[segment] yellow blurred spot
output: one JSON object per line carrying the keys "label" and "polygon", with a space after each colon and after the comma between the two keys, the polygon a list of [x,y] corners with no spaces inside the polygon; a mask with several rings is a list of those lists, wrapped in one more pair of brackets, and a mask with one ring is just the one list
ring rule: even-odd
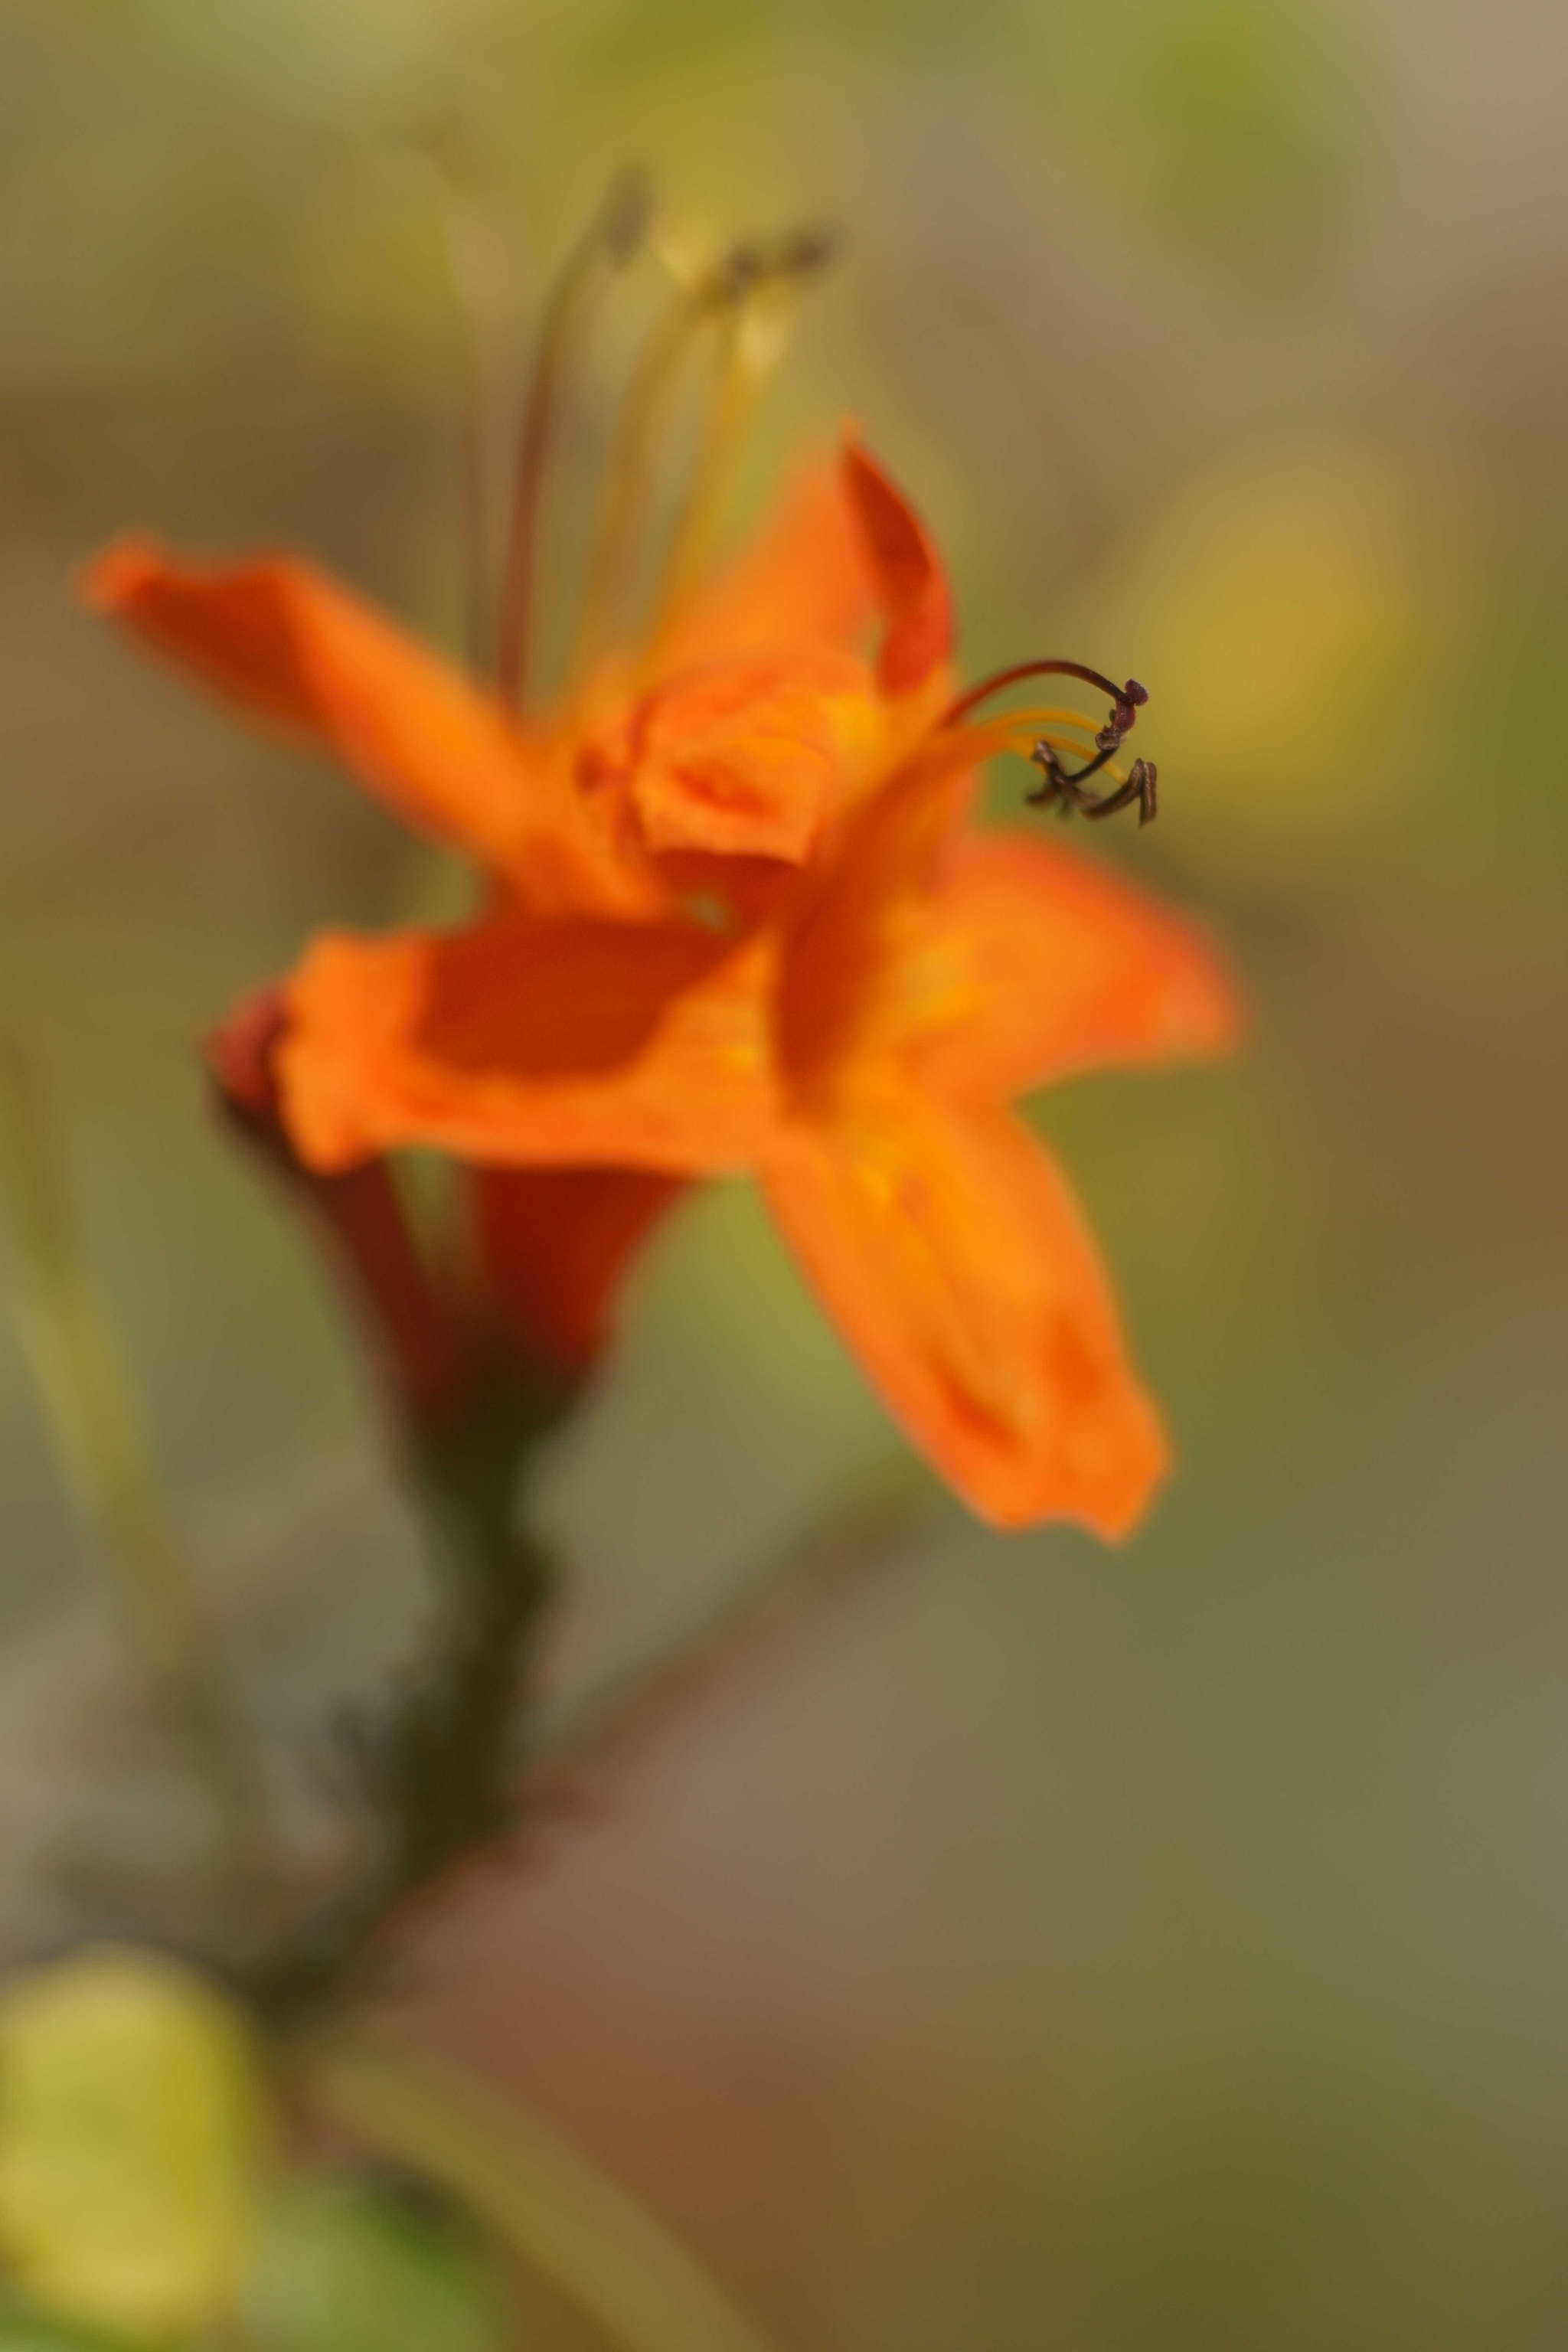
{"label": "yellow blurred spot", "polygon": [[265,2151],[264,2102],[256,2049],[243,2014],[195,1972],[157,1954],[107,1946],[13,1979],[0,1992],[0,2255],[16,2284],[68,2314],[132,2331],[184,2332],[211,2320],[226,2309],[250,2229]]}
{"label": "yellow blurred spot", "polygon": [[1337,856],[1405,821],[1420,799],[1425,737],[1414,718],[1452,653],[1459,553],[1443,519],[1457,504],[1441,480],[1388,453],[1329,446],[1268,451],[1192,482],[1141,539],[1128,576],[1112,586],[1103,627],[1152,692],[1137,746],[1158,759],[1172,819],[1166,846],[1177,856],[1270,866]]}

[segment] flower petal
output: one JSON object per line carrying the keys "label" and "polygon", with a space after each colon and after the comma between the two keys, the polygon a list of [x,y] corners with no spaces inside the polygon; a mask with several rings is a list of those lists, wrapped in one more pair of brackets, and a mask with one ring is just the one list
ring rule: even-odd
{"label": "flower petal", "polygon": [[880,740],[880,707],[862,664],[843,652],[805,647],[791,653],[740,657],[683,673],[650,693],[637,716],[630,794],[647,847],[654,853],[693,851],[804,862],[852,781],[858,781]]}
{"label": "flower petal", "polygon": [[269,982],[243,995],[203,1042],[203,1055],[225,1108],[292,1189],[300,1206],[318,1222],[338,1274],[382,1362],[395,1398],[419,1422],[433,1425],[447,1416],[458,1394],[465,1376],[465,1337],[455,1295],[447,1282],[432,1269],[417,1244],[393,1171],[384,1160],[374,1157],[344,1171],[323,1174],[303,1168],[294,1153],[282,1114],[276,1064],[289,1023],[281,985]]}
{"label": "flower petal", "polygon": [[854,809],[829,856],[807,868],[784,910],[784,940],[775,1030],[782,1077],[797,1101],[822,1103],[856,1086],[858,1069],[904,1043],[905,967],[929,934],[932,890],[956,846],[956,831],[972,799],[975,775],[968,739],[960,730],[934,735],[874,794]]}
{"label": "flower petal", "polygon": [[805,645],[854,648],[879,607],[860,529],[837,459],[803,468],[749,548],[696,593],[660,637],[655,665],[660,676],[711,660]]}
{"label": "flower petal", "polygon": [[826,1308],[889,1409],[915,1444],[981,1517],[1009,1528],[1058,1517],[1080,1521],[1108,1538],[1125,1535],[1141,1514],[1169,1458],[1157,1413],[1129,1366],[1109,1285],[1065,1182],[1032,1136],[1003,1114],[967,1115],[910,1094],[889,1098],[830,1129],[791,1124],[770,1149],[762,1168],[765,1193]]}
{"label": "flower petal", "polygon": [[112,547],[90,568],[84,588],[89,605],[121,619],[143,639],[246,709],[334,752],[373,793],[405,818],[484,857],[540,910],[622,904],[629,886],[592,845],[562,783],[492,703],[438,656],[310,563],[281,556],[215,566],[178,563],[150,541],[130,539]]}
{"label": "flower petal", "polygon": [[1200,928],[1100,863],[1016,832],[969,836],[955,845],[932,897],[926,923],[907,934],[899,965],[885,976],[881,998],[889,1044],[916,1045],[921,1077],[972,1097],[996,1099],[1089,1069],[1209,1057],[1234,1049],[1245,1032],[1240,995],[1219,951]]}
{"label": "flower petal", "polygon": [[513,1168],[481,1166],[469,1171],[476,1226],[489,1297],[517,1347],[570,1375],[586,1371],[608,1344],[618,1290],[636,1254],[686,1187],[681,1178],[630,1167]]}
{"label": "flower petal", "polygon": [[924,527],[890,478],[860,445],[850,440],[842,454],[845,482],[858,524],[887,630],[878,662],[878,681],[888,694],[904,694],[923,684],[949,658],[953,638],[953,619],[950,594],[939,554]]}
{"label": "flower petal", "polygon": [[277,1056],[286,1120],[300,1157],[320,1171],[344,1167],[381,1149],[424,1143],[479,1161],[518,1165],[626,1164],[677,1173],[742,1167],[755,1148],[771,1107],[763,1014],[767,945],[758,939],[738,947],[694,926],[521,921],[504,918],[455,935],[408,931],[374,941],[331,931],[319,937],[286,988],[290,1027]]}

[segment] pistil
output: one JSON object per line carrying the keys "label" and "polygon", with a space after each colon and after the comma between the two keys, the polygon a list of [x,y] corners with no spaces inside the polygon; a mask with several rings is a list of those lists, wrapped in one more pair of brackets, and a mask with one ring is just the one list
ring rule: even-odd
{"label": "pistil", "polygon": [[[1061,752],[1080,748],[1069,739],[1046,734],[1035,741],[1027,755],[1041,770],[1042,784],[1026,797],[1031,806],[1057,805],[1064,816],[1075,810],[1089,818],[1105,817],[1137,802],[1141,824],[1152,821],[1157,812],[1157,770],[1153,762],[1138,759],[1125,776],[1110,762],[1148,698],[1147,689],[1131,677],[1120,687],[1101,672],[1070,660],[1039,659],[1015,665],[989,676],[956,699],[939,723],[939,729],[962,725],[984,700],[1027,678],[1049,674],[1074,677],[1109,694],[1113,706],[1104,724],[1093,735],[1095,755],[1071,772],[1062,763]],[[1089,731],[1092,722],[1076,712],[1039,710],[1009,714],[1006,748],[1023,749],[1013,738],[1026,722],[1057,721]],[[1081,792],[1086,781],[1106,771],[1118,789],[1099,797]]]}

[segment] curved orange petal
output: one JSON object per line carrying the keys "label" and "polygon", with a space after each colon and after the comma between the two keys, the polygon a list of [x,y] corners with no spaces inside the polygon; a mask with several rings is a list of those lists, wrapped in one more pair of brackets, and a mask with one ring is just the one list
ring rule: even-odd
{"label": "curved orange petal", "polygon": [[912,1052],[920,1078],[971,1097],[996,1099],[1085,1070],[1213,1056],[1235,1048],[1245,1032],[1245,1017],[1237,988],[1218,950],[1203,929],[1100,863],[1015,831],[969,836],[954,844],[921,922],[909,926],[879,981],[875,1024],[879,1043],[892,1053]]}
{"label": "curved orange petal", "polygon": [[878,662],[878,682],[888,694],[904,694],[923,684],[947,660],[953,640],[953,615],[946,578],[935,545],[901,492],[866,450],[853,440],[846,444],[842,458],[845,484],[858,523],[886,630]]}
{"label": "curved orange petal", "polygon": [[973,1117],[908,1094],[828,1129],[792,1125],[772,1144],[762,1167],[766,1197],[826,1308],[891,1412],[915,1444],[980,1516],[1006,1528],[1064,1517],[1112,1538],[1130,1531],[1168,1464],[1160,1419],[1128,1363],[1110,1287],[1066,1184],[1032,1136],[999,1112]]}
{"label": "curved orange petal", "polygon": [[494,705],[448,663],[310,563],[281,556],[214,566],[176,562],[150,540],[127,540],[109,549],[89,570],[83,585],[89,604],[121,620],[152,646],[248,710],[336,753],[370,790],[405,818],[482,856],[541,910],[621,904],[631,886],[592,845],[562,786]]}
{"label": "curved orange petal", "polygon": [[318,1170],[340,1169],[382,1149],[425,1143],[475,1160],[519,1164],[626,1163],[675,1173],[742,1167],[754,1150],[771,1107],[762,1009],[767,948],[757,939],[739,948],[693,926],[521,921],[503,918],[453,935],[410,931],[374,941],[331,931],[320,936],[285,987],[290,1028],[277,1055],[285,1118],[300,1156]]}
{"label": "curved orange petal", "polygon": [[618,1291],[635,1255],[686,1187],[683,1179],[640,1169],[606,1167],[526,1168],[479,1166],[468,1171],[476,1228],[489,1298],[518,1349],[570,1375],[587,1371],[609,1341]]}
{"label": "curved orange petal", "polygon": [[796,477],[748,548],[697,591],[659,637],[654,666],[661,677],[687,667],[737,656],[805,645],[853,648],[879,608],[860,530],[837,459],[808,465]]}

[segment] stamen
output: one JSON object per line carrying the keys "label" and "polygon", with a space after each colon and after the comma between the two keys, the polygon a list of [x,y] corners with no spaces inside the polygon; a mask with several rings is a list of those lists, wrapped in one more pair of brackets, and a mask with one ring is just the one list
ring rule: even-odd
{"label": "stamen", "polygon": [[[1031,742],[1026,737],[1011,739],[1005,748],[1040,765],[1039,754],[1046,750],[1081,760],[1085,758],[1085,748],[1076,740],[1056,734],[1050,734]],[[1127,781],[1128,772],[1108,758],[1102,766],[1096,771],[1118,787]]]}
{"label": "stamen", "polygon": [[1154,762],[1138,759],[1118,789],[1099,798],[1082,793],[1084,781],[1105,766],[1110,758],[1110,747],[1101,750],[1097,759],[1072,775],[1062,768],[1057,747],[1043,739],[1036,744],[1030,756],[1042,772],[1042,783],[1037,791],[1026,796],[1030,806],[1058,805],[1059,814],[1066,818],[1075,809],[1091,821],[1109,816],[1137,801],[1140,810],[1140,826],[1152,821],[1157,813],[1157,769]]}
{"label": "stamen", "polygon": [[1034,747],[1029,757],[1040,764],[1048,782],[1058,788],[1077,787],[1101,771],[1111,758],[1115,745],[1102,742],[1097,738],[1097,755],[1070,776],[1062,769],[1056,747],[1043,740]]}
{"label": "stamen", "polygon": [[608,470],[605,494],[588,569],[570,667],[579,679],[613,635],[635,572],[638,534],[651,499],[655,457],[681,371],[703,333],[716,321],[729,328],[692,482],[682,502],[656,597],[661,606],[668,601],[672,577],[684,578],[689,562],[700,554],[706,527],[754,389],[775,354],[748,344],[746,331],[751,299],[763,288],[803,277],[822,265],[829,251],[826,238],[801,233],[770,252],[751,244],[736,247],[685,289],[650,335],[626,400]]}
{"label": "stamen", "polygon": [[[1007,736],[1065,728],[1082,732],[1092,739],[1096,730],[1096,723],[1092,718],[1078,710],[1058,706],[1029,705],[1023,708],[1006,711],[970,730],[978,735],[1006,730]],[[1086,748],[1080,756],[1088,756]]]}
{"label": "stamen", "polygon": [[645,241],[652,208],[650,189],[643,173],[631,172],[616,181],[600,214],[563,268],[544,312],[520,427],[514,481],[511,529],[502,589],[497,646],[497,684],[502,699],[521,709],[526,687],[542,504],[550,446],[570,362],[611,275],[631,259]]}
{"label": "stamen", "polygon": [[[1078,712],[1035,707],[962,727],[948,733],[961,737],[965,754],[975,765],[1006,751],[1028,759],[1041,735],[1062,751],[1079,759],[1089,757],[1089,747],[1061,730],[1064,727],[1091,733],[1094,722]],[[1119,783],[1122,779],[1122,771],[1112,765],[1108,772]],[[940,730],[931,740],[940,740]]]}
{"label": "stamen", "polygon": [[655,450],[679,372],[700,319],[690,292],[685,292],[669,307],[651,332],[631,382],[608,466],[598,522],[589,559],[569,665],[570,677],[579,681],[609,640],[633,570],[638,526],[647,502]]}
{"label": "stamen", "polygon": [[772,251],[748,247],[731,257],[729,278],[715,290],[714,314],[721,323],[721,341],[693,468],[669,536],[652,601],[652,633],[656,637],[701,569],[713,536],[737,449],[759,395],[786,350],[799,291],[832,258],[832,240],[818,231],[800,231],[781,241]]}
{"label": "stamen", "polygon": [[[1063,817],[1077,810],[1089,819],[1107,816],[1137,801],[1141,824],[1152,821],[1156,813],[1157,770],[1152,762],[1137,759],[1124,779],[1111,761],[1149,696],[1138,680],[1130,678],[1121,688],[1101,673],[1075,662],[1043,659],[1019,664],[992,675],[958,698],[939,723],[939,730],[962,725],[978,705],[1008,687],[1037,675],[1068,675],[1096,686],[1111,697],[1113,708],[1106,721],[1093,735],[1095,755],[1070,773],[1062,764],[1061,752],[1069,750],[1083,757],[1080,747],[1058,736],[1041,736],[1027,752],[1043,775],[1039,788],[1026,797],[1031,806],[1057,805]],[[1005,747],[1023,749],[1011,738],[1025,721],[1063,721],[1089,732],[1093,722],[1074,712],[1042,711],[1013,712],[1002,722],[989,722],[973,731],[979,739],[1006,729]],[[1086,781],[1107,770],[1118,789],[1097,798],[1081,791]]]}

